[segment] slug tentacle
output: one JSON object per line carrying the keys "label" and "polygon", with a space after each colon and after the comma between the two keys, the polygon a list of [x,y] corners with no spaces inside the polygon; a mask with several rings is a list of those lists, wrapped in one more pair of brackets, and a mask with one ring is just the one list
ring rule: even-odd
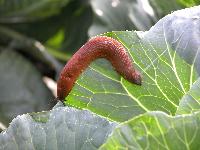
{"label": "slug tentacle", "polygon": [[112,38],[104,36],[98,36],[91,39],[76,52],[68,62],[63,69],[60,74],[60,76],[57,83],[57,93],[58,99],[63,100],[69,93],[74,85],[75,82],[81,73],[88,67],[91,62],[98,58],[104,58],[111,62],[112,65],[116,71],[126,79],[129,81],[138,85],[141,85],[141,76],[139,72],[135,69],[130,58],[122,44],[116,40]]}

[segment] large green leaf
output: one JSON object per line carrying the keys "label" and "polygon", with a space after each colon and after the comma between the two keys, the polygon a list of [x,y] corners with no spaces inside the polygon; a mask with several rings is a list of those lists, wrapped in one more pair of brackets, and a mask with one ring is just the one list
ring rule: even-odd
{"label": "large green leaf", "polygon": [[199,20],[200,12],[200,6],[196,6],[194,7],[185,9],[177,11],[163,18],[147,32],[146,33],[144,38],[161,47],[167,43],[169,48],[170,47],[178,53],[184,60],[188,62],[191,66],[196,68],[198,72],[199,75],[200,73],[200,39],[200,27],[199,29],[200,24]]}
{"label": "large green leaf", "polygon": [[33,113],[19,116],[12,121],[8,129],[4,131],[0,134],[0,149],[7,150],[12,150],[16,149],[25,150],[33,150],[31,149],[43,150],[47,149],[48,150],[67,150],[65,149],[74,150],[94,150],[101,146],[104,142],[115,126],[117,124],[108,121],[85,110],[77,110],[73,108],[67,107],[63,107],[62,103],[58,103],[52,111],[48,112]]}
{"label": "large green leaf", "polygon": [[[105,34],[114,38],[121,42],[125,47],[133,60],[135,65],[142,75],[142,86],[132,84],[125,80],[116,73],[108,62],[102,59],[98,60],[91,64],[89,68],[81,75],[72,91],[65,100],[67,105],[89,109],[96,113],[103,115],[117,121],[124,121],[132,117],[148,111],[160,110],[168,113],[174,115],[178,107],[180,100],[187,92],[198,77],[197,71],[199,62],[198,56],[199,42],[196,38],[199,37],[198,30],[196,34],[196,29],[200,26],[200,22],[193,18],[200,15],[200,6],[175,12],[167,16],[161,20],[147,32],[113,32]],[[187,37],[182,37],[183,35],[190,37],[190,41],[186,41]],[[178,22],[174,26],[173,22]]]}
{"label": "large green leaf", "polygon": [[0,52],[0,88],[0,121],[7,125],[17,115],[29,112],[46,110],[50,108],[49,101],[51,99],[53,99],[53,95],[43,82],[41,74],[38,71],[29,61],[16,52],[8,49],[4,49],[4,51]]}
{"label": "large green leaf", "polygon": [[147,150],[158,150],[156,149],[163,150],[195,150],[199,149],[200,145],[199,141],[200,137],[200,130],[199,126],[200,122],[200,112],[189,115],[171,117],[162,112],[152,112],[142,115],[122,124],[114,130],[113,134],[109,137],[107,141],[100,149],[105,150],[120,149]]}
{"label": "large green leaf", "polygon": [[200,78],[198,78],[198,80],[194,83],[189,91],[185,94],[181,100],[178,108],[176,114],[181,114],[190,113],[200,110]]}

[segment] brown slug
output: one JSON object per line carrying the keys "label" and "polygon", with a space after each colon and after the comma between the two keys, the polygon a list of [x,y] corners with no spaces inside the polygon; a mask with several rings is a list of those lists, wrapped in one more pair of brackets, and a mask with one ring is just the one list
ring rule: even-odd
{"label": "brown slug", "polygon": [[73,87],[75,83],[75,82],[81,73],[88,67],[90,63],[98,58],[104,58],[108,60],[112,65],[117,72],[126,79],[131,82],[138,85],[141,85],[141,76],[139,72],[134,68],[132,61],[129,56],[122,44],[116,40],[110,37],[102,36],[98,36],[91,39],[82,46],[71,58],[67,63],[63,69],[60,74],[60,76],[57,82],[57,97],[59,100],[63,100],[69,93]]}

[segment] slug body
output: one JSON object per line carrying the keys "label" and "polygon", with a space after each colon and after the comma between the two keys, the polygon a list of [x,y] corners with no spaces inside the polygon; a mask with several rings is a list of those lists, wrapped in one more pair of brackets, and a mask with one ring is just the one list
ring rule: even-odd
{"label": "slug body", "polygon": [[57,93],[58,99],[63,100],[69,93],[74,85],[75,82],[81,73],[88,67],[91,62],[98,58],[104,58],[108,60],[112,65],[116,71],[126,79],[129,81],[138,85],[141,85],[141,76],[139,72],[135,69],[130,58],[122,44],[116,40],[112,38],[104,36],[98,36],[96,37],[91,39],[76,52],[68,62],[63,69],[60,74],[60,76],[57,83]]}

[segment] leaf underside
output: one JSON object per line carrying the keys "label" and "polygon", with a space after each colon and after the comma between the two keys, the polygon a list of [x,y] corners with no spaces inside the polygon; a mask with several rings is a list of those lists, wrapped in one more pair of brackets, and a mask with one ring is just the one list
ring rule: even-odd
{"label": "leaf underside", "polygon": [[116,125],[116,123],[112,123],[88,111],[81,110],[77,110],[69,107],[65,107],[59,103],[49,112],[44,112],[28,114],[19,116],[13,120],[8,129],[4,131],[0,135],[0,149],[8,150],[11,149],[18,149],[22,150],[33,149],[38,149],[42,150],[47,149],[53,149],[66,150],[64,149],[76,150],[83,149],[81,150],[91,149],[95,150],[102,145],[107,137],[111,132]]}

